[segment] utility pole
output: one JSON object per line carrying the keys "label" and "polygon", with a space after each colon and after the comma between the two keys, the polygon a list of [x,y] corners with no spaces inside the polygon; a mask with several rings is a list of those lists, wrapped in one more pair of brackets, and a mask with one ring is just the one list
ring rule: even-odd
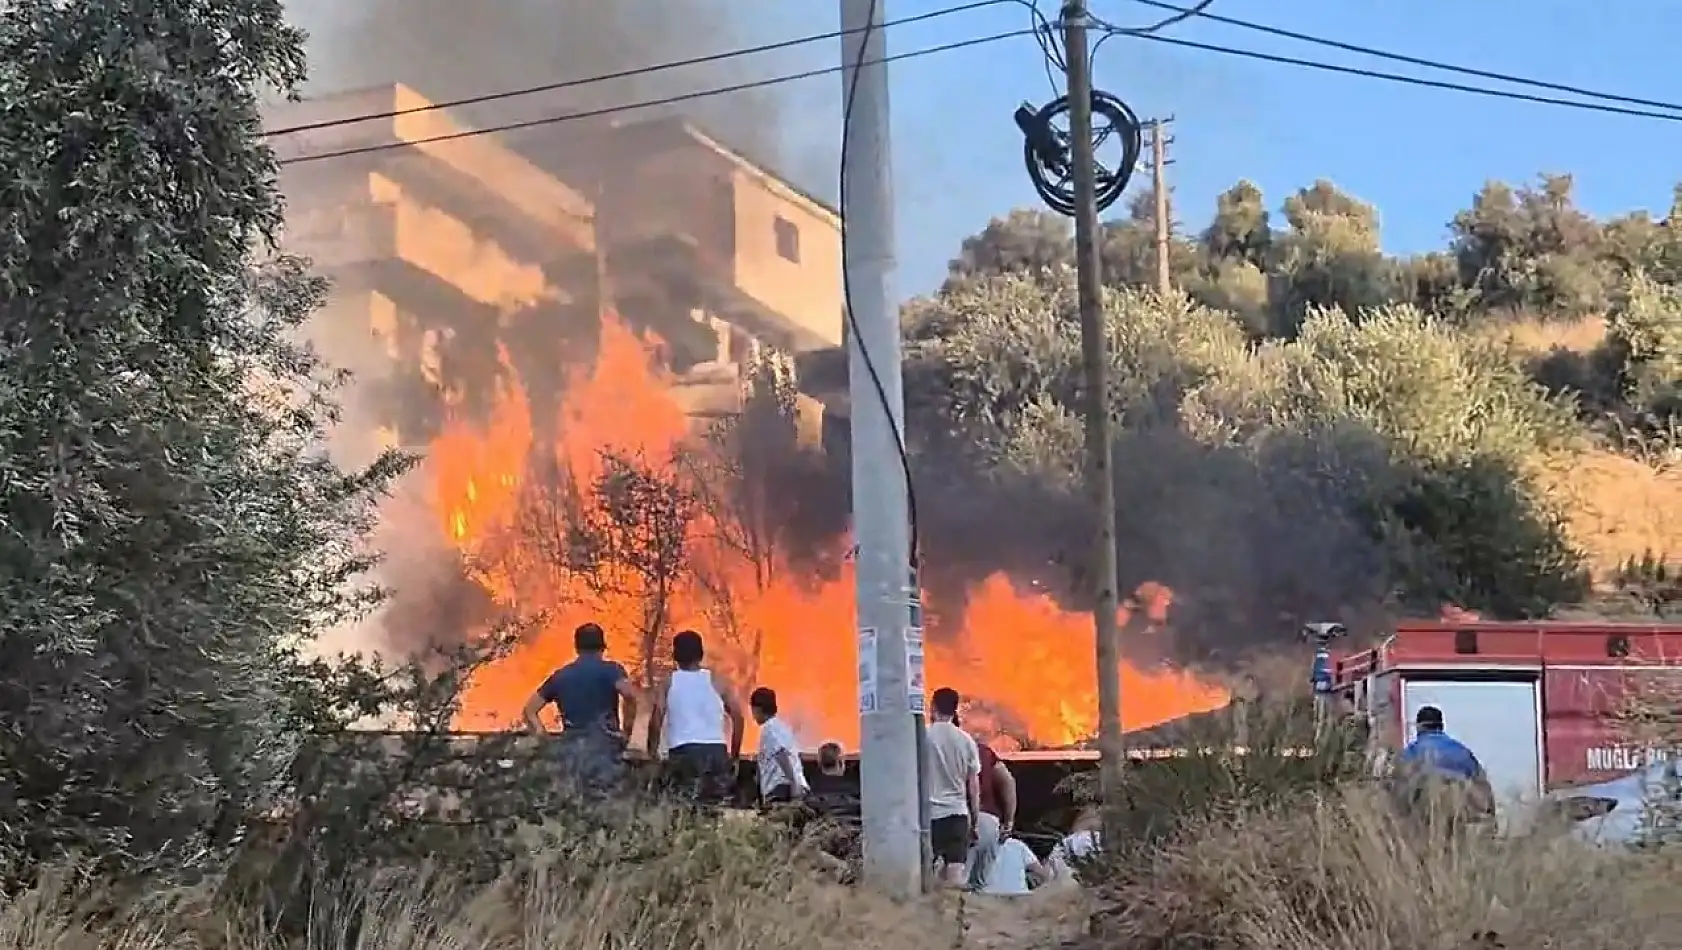
{"label": "utility pole", "polygon": [[1174,116],[1164,119],[1153,119],[1147,125],[1150,141],[1154,196],[1156,287],[1159,295],[1166,298],[1172,290],[1170,247],[1172,229],[1165,167],[1172,162],[1167,156],[1168,147],[1174,140],[1165,134],[1166,126],[1174,121]]}
{"label": "utility pole", "polygon": [[1092,570],[1099,712],[1100,782],[1106,813],[1120,801],[1125,756],[1119,676],[1119,605],[1116,550],[1117,514],[1113,468],[1113,436],[1110,399],[1108,338],[1103,310],[1090,52],[1088,39],[1089,17],[1085,0],[1067,0],[1061,13],[1065,45],[1077,269],[1077,292],[1088,403],[1085,424],[1089,487],[1097,508]]}
{"label": "utility pole", "polygon": [[847,324],[852,465],[851,475],[859,653],[864,880],[892,898],[911,898],[922,893],[925,869],[919,737],[922,713],[920,629],[913,628],[913,615],[921,616],[916,578],[912,574],[909,488],[901,459],[904,416],[900,330],[893,283],[895,268],[887,56],[883,23],[886,0],[840,0],[845,115],[842,170],[844,264],[851,317]]}

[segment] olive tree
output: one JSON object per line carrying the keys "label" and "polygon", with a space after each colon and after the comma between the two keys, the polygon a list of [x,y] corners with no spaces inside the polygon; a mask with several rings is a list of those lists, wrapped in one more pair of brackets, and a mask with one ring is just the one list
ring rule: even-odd
{"label": "olive tree", "polygon": [[258,113],[259,86],[289,90],[303,77],[302,36],[285,25],[279,0],[162,0],[158,2],[18,0],[0,7],[0,158],[6,168],[0,242],[0,564],[0,874],[15,882],[48,860],[77,854],[105,869],[192,868],[222,855],[250,814],[283,786],[315,685],[302,658],[317,631],[369,604],[372,593],[352,585],[371,558],[360,541],[371,517],[371,499],[405,461],[390,454],[365,470],[345,472],[323,450],[335,379],[295,333],[325,290],[300,262],[271,254],[282,208]]}

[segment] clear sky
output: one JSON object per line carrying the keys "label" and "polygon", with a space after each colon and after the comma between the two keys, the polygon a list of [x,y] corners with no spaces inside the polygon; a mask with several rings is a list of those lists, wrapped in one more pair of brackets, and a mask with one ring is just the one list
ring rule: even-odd
{"label": "clear sky", "polygon": [[[1118,37],[1104,44],[1096,65],[1097,84],[1129,102],[1141,116],[1177,115],[1172,182],[1184,224],[1199,229],[1208,219],[1214,195],[1242,177],[1258,182],[1275,208],[1290,191],[1323,177],[1379,208],[1387,250],[1406,253],[1443,246],[1447,222],[1488,178],[1523,182],[1544,171],[1575,174],[1581,205],[1603,215],[1643,207],[1662,213],[1682,172],[1682,123],[1610,115],[1447,92],[1258,62]],[[1217,0],[1210,12],[1413,56],[1654,100],[1682,102],[1682,75],[1673,52],[1682,30],[1682,4],[1675,0],[1479,0],[1407,2],[1392,0]],[[1038,104],[1052,96],[1036,44],[1026,37],[891,64],[900,291],[907,295],[933,289],[961,239],[1008,209],[1038,203],[1020,165],[1020,138],[1009,114],[1025,98]],[[1230,26],[1195,21],[1172,27],[1166,36],[1485,86],[1493,84],[1275,38]],[[889,30],[890,54],[1026,27],[1029,15],[1020,4],[1004,4]],[[1161,14],[1128,0],[1090,0],[1095,15],[1131,26],[1151,22]],[[884,0],[889,21],[953,5],[956,0]],[[784,36],[836,28],[832,0],[830,13],[817,20],[782,19]],[[824,103],[815,102],[806,122],[834,121]],[[807,63],[835,56],[832,49],[800,57]]]}

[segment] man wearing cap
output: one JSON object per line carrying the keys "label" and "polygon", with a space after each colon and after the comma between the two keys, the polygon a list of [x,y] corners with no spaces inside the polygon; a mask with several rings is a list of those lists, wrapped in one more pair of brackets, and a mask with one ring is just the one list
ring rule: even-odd
{"label": "man wearing cap", "polygon": [[[575,659],[548,675],[523,708],[523,721],[533,735],[548,735],[540,715],[546,705],[556,706],[562,726],[562,752],[569,774],[586,786],[596,790],[616,782],[622,772],[625,743],[621,722],[634,723],[640,692],[619,663],[606,659],[605,633],[597,623],[586,623],[576,628],[574,635]],[[625,705],[623,721],[621,717],[621,701]]]}
{"label": "man wearing cap", "polygon": [[1471,793],[1463,805],[1476,816],[1487,816],[1494,811],[1494,795],[1483,766],[1470,749],[1446,733],[1444,716],[1440,708],[1428,705],[1420,708],[1416,715],[1416,738],[1398,755],[1394,764],[1395,779],[1406,806],[1417,807],[1431,787],[1444,785]]}

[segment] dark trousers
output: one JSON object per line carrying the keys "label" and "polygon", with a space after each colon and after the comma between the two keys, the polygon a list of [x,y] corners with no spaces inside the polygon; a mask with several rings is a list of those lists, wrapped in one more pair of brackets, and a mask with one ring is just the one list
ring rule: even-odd
{"label": "dark trousers", "polygon": [[689,743],[669,749],[666,765],[668,787],[676,793],[702,804],[719,804],[734,796],[735,769],[724,744],[704,743]]}
{"label": "dark trousers", "polygon": [[564,730],[555,741],[554,750],[560,761],[563,780],[572,784],[583,794],[594,796],[612,795],[623,787],[627,778],[624,760],[625,742],[620,735],[601,728],[584,727]]}

